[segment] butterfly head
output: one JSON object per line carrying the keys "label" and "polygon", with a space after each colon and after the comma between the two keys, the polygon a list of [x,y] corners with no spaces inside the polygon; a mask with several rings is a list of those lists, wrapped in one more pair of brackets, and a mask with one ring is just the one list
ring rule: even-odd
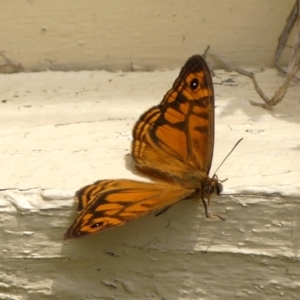
{"label": "butterfly head", "polygon": [[208,178],[203,184],[203,190],[204,198],[208,197],[209,199],[211,195],[220,195],[223,190],[223,186],[221,182],[218,178],[216,174],[214,174],[212,178]]}
{"label": "butterfly head", "polygon": [[211,196],[212,195],[220,195],[223,189],[222,183],[220,182],[224,182],[219,180],[216,174],[214,174],[212,178],[207,177],[207,180],[204,181],[202,185],[202,192],[201,199],[203,203],[205,211],[206,217],[210,218],[214,216],[220,218],[221,220],[225,220],[223,217],[217,214],[209,214],[208,212],[208,208],[210,204]]}

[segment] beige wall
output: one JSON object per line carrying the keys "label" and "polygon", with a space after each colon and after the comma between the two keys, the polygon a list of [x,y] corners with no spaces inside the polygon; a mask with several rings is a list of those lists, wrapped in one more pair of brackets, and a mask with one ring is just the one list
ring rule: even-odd
{"label": "beige wall", "polygon": [[148,70],[179,67],[191,54],[200,53],[209,45],[216,51],[238,65],[268,67],[273,66],[273,60],[278,38],[295,0],[253,0],[249,1],[235,0],[222,1],[218,0],[150,1],[127,0],[123,1],[100,0],[54,0],[50,1],[36,0],[20,0],[10,1],[2,0],[0,14],[0,50],[11,59],[21,63],[27,71],[43,70],[47,69],[58,70],[103,69],[113,70],[118,69],[129,70],[133,67]]}

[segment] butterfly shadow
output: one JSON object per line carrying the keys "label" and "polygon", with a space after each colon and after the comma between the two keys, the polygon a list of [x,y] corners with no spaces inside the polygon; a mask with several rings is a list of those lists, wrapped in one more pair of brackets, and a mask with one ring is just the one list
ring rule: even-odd
{"label": "butterfly shadow", "polygon": [[125,164],[125,168],[132,174],[133,174],[135,179],[141,181],[151,182],[152,181],[156,179],[152,178],[151,177],[149,174],[145,174],[139,171],[135,166],[132,156],[129,153],[124,156]]}
{"label": "butterfly shadow", "polygon": [[[114,295],[122,296],[127,292],[124,284],[129,278],[134,283],[139,285],[139,275],[148,276],[148,289],[152,290],[156,288],[156,272],[169,262],[175,270],[182,265],[182,260],[177,260],[175,253],[193,252],[197,247],[199,236],[205,236],[208,221],[212,225],[216,233],[220,231],[223,221],[217,220],[207,220],[204,215],[202,203],[193,199],[186,199],[177,203],[165,212],[156,217],[154,213],[147,216],[131,222],[123,226],[94,235],[63,242],[61,248],[60,257],[64,258],[60,263],[60,268],[56,271],[69,277],[70,286],[66,287],[64,282],[58,280],[53,282],[53,289],[60,290],[63,294],[64,289],[68,288],[68,295],[74,293],[74,297],[85,297],[89,295],[100,295],[105,298]],[[211,236],[207,236],[206,250],[211,244]],[[82,294],[78,294],[77,284],[73,283],[80,283]],[[175,278],[175,284],[181,284],[181,278]],[[71,214],[69,221],[73,220],[75,214]]]}

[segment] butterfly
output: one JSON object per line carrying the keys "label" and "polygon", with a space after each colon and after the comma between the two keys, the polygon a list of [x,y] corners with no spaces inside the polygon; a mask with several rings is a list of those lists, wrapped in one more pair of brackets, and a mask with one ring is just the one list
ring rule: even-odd
{"label": "butterfly", "polygon": [[99,180],[78,190],[75,196],[78,202],[77,210],[81,212],[64,235],[65,239],[81,237],[120,226],[155,211],[161,211],[168,208],[180,200],[188,198],[197,198],[202,200],[204,206],[206,217],[211,217],[208,211],[211,196],[215,194],[219,195],[222,190],[222,185],[217,176],[209,177],[214,147],[214,95],[213,84],[210,71],[204,59],[199,55],[194,55],[187,60],[173,86],[166,94],[160,104],[151,108],[142,115],[136,123],[133,129],[133,139],[131,147],[131,154],[135,168],[141,173],[150,177],[154,182],[144,182],[126,179],[112,180]]}

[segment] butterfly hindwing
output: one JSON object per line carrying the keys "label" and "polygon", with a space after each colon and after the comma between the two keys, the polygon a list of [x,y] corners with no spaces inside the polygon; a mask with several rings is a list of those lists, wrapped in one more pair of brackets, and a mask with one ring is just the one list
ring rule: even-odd
{"label": "butterfly hindwing", "polygon": [[69,228],[65,235],[65,239],[79,237],[98,232],[107,230],[111,228],[120,226],[130,221],[141,217],[151,212],[159,210],[169,206],[190,195],[195,191],[192,189],[183,189],[182,187],[168,184],[163,182],[155,183],[138,182],[138,181],[123,179],[125,180],[105,180],[96,182],[83,188],[76,193],[78,200],[78,208],[83,208],[80,214]]}

